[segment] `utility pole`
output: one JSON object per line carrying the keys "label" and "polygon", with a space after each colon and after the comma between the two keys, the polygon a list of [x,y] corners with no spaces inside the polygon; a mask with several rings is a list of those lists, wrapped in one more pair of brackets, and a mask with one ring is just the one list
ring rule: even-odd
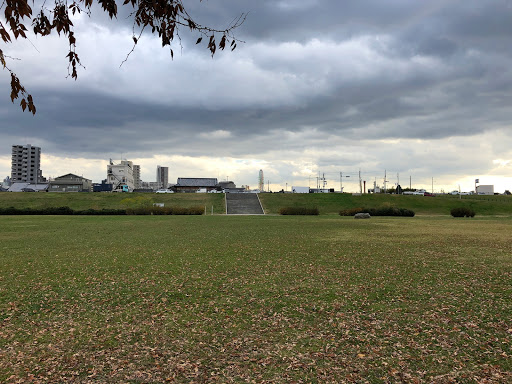
{"label": "utility pole", "polygon": [[412,189],[412,176],[410,176],[410,187],[408,188]]}
{"label": "utility pole", "polygon": [[434,194],[434,179],[432,176],[432,194]]}

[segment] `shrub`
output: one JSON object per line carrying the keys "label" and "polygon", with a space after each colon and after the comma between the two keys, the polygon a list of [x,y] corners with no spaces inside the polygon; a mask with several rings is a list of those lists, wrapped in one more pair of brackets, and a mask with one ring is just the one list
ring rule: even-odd
{"label": "shrub", "polygon": [[188,208],[182,207],[171,207],[170,209],[170,213],[167,214],[176,215],[200,215],[204,214],[204,207],[200,206],[193,206],[191,207],[186,207]]}
{"label": "shrub", "polygon": [[126,210],[126,214],[131,215],[202,215],[204,212],[204,208],[200,206],[186,207],[166,207],[150,206],[148,207],[129,208]]}
{"label": "shrub", "polygon": [[455,208],[452,208],[450,212],[452,217],[474,217],[475,215],[475,211],[468,207],[459,207]]}
{"label": "shrub", "polygon": [[39,209],[37,208],[26,208],[20,209],[18,208],[10,207],[8,208],[0,209],[0,214],[3,215],[73,215],[74,211],[68,207],[48,207]]}
{"label": "shrub", "polygon": [[319,215],[319,212],[318,208],[296,207],[285,207],[279,209],[279,214],[282,215]]}
{"label": "shrub", "polygon": [[104,208],[100,210],[90,209],[89,209],[81,211],[75,211],[74,215],[126,215],[126,210],[122,209],[108,209]]}
{"label": "shrub", "polygon": [[365,213],[368,211],[363,208],[359,207],[355,208],[351,208],[339,211],[339,215],[344,216],[353,216],[358,213]]}

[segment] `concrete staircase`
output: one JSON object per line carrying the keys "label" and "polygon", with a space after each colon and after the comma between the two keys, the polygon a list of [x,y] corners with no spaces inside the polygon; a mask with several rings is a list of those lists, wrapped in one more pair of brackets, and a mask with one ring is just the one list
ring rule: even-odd
{"label": "concrete staircase", "polygon": [[257,193],[226,193],[226,214],[256,215],[260,215],[264,214],[264,212],[258,197]]}

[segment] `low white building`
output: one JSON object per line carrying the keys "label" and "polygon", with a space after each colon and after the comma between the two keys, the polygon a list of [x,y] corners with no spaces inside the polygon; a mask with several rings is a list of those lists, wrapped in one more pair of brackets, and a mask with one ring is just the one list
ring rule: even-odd
{"label": "low white building", "polygon": [[112,192],[119,192],[128,189],[128,191],[132,192],[135,186],[134,184],[133,165],[132,161],[123,160],[120,164],[113,164],[112,160],[107,166],[107,183],[113,185]]}
{"label": "low white building", "polygon": [[292,186],[292,193],[310,193],[310,188],[308,187]]}
{"label": "low white building", "polygon": [[479,195],[494,195],[494,185],[478,185],[476,188],[476,194]]}

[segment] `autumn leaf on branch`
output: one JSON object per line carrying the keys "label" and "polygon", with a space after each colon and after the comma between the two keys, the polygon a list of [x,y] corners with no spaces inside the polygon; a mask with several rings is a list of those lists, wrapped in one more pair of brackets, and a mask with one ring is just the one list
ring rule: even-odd
{"label": "autumn leaf on branch", "polygon": [[[176,37],[181,45],[181,39],[179,34],[180,28],[185,28],[200,35],[195,44],[200,44],[204,36],[209,37],[207,48],[213,57],[218,46],[222,51],[229,42],[232,52],[236,47],[236,42],[240,41],[234,35],[234,31],[244,23],[247,14],[243,13],[237,17],[224,29],[218,29],[200,24],[190,16],[183,4],[183,0],[124,0],[122,6],[131,6],[134,10],[129,14],[133,21],[133,46],[121,65],[126,61],[134,50],[145,30],[149,30],[160,38],[163,47],[169,47],[172,60],[174,52],[171,46]],[[70,0],[72,1],[55,0],[51,8],[45,2],[35,14],[27,0],[5,0],[0,6],[5,18],[5,24],[0,21],[0,37],[5,44],[12,44],[20,38],[27,39],[27,29],[23,23],[25,19],[31,21],[33,34],[43,36],[48,36],[52,34],[63,35],[68,38],[69,50],[66,56],[69,60],[68,67],[68,75],[76,80],[78,76],[77,67],[82,65],[76,50],[77,41],[73,29],[72,15],[79,14],[83,12],[91,17],[91,10],[94,0]],[[23,111],[27,110],[35,114],[36,109],[31,95],[27,93],[16,74],[7,65],[6,58],[10,58],[0,49],[0,65],[11,74],[11,101],[22,95],[20,105]],[[115,0],[96,0],[101,9],[112,19],[116,19],[118,12],[118,7]],[[222,36],[218,44],[215,39],[216,35]]]}

